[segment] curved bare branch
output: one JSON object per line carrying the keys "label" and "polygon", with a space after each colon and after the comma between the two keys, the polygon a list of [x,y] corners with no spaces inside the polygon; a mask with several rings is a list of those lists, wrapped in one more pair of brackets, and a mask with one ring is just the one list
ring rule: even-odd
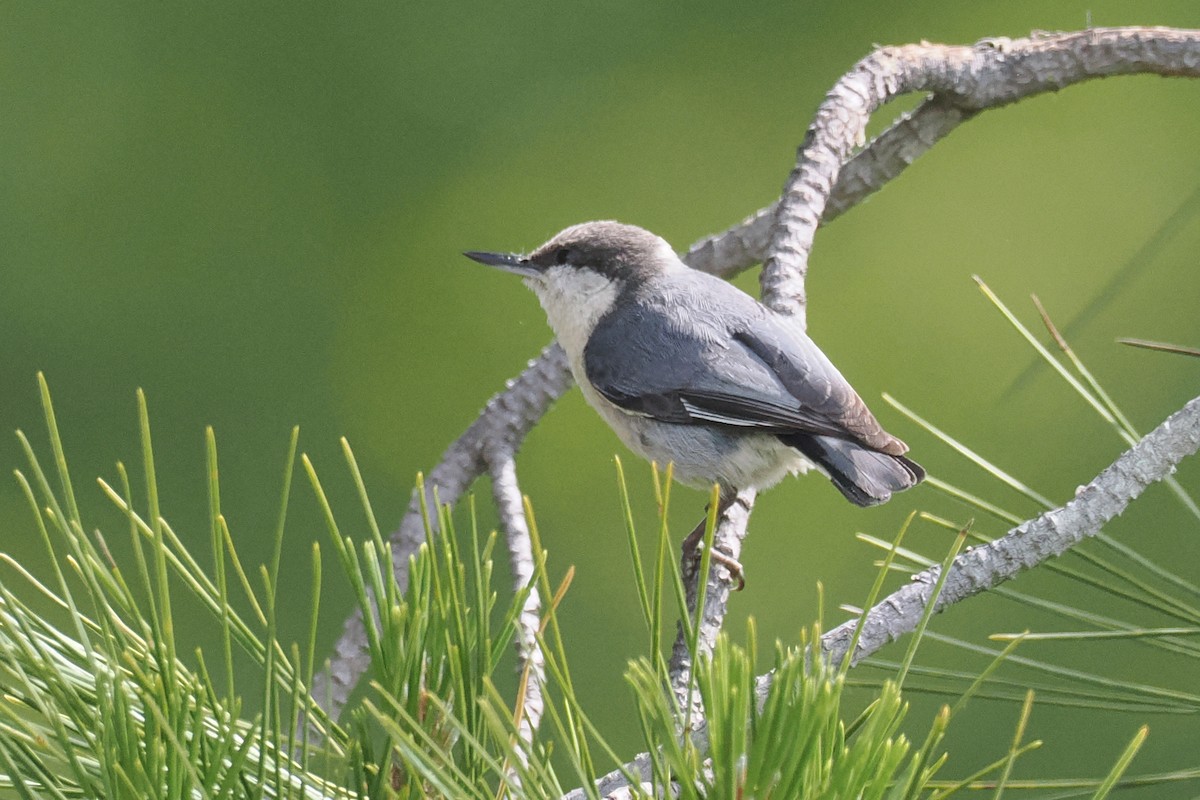
{"label": "curved bare branch", "polygon": [[932,92],[945,103],[968,112],[1003,106],[1034,94],[1056,90],[1081,81],[1118,74],[1141,73],[1194,77],[1200,73],[1200,60],[1196,49],[1199,32],[1160,28],[1110,28],[1058,34],[1044,34],[1017,40],[1002,38],[984,40],[972,46],[952,46],[927,43],[879,48],[862,60],[834,85],[816,112],[778,206],[761,277],[763,303],[781,313],[795,316],[803,326],[806,303],[804,281],[814,237],[842,168],[851,152],[863,142],[869,117],[884,104],[904,93]]}
{"label": "curved bare branch", "polygon": [[[1200,32],[1163,28],[1092,29],[1064,34],[1040,34],[1024,39],[989,39],[968,47],[925,44],[879,48],[843,77],[822,103],[802,146],[781,200],[726,231],[696,243],[683,258],[687,264],[718,274],[731,274],[764,260],[762,281],[764,302],[804,323],[804,278],[816,228],[878,189],[942,137],[977,112],[1096,77],[1135,73],[1200,77]],[[552,343],[506,390],[493,397],[472,425],[450,446],[426,482],[430,492],[437,488],[441,502],[454,502],[488,467],[486,452],[498,446],[514,454],[527,433],[572,382],[561,349]],[[349,618],[326,673],[314,681],[314,697],[331,699],[329,711],[334,718],[367,665],[363,650],[365,638],[361,617]],[[932,97],[847,162],[847,157],[861,142],[869,114],[894,97],[906,91],[932,91]],[[393,539],[397,582],[406,585],[408,557],[424,538],[416,496]]]}

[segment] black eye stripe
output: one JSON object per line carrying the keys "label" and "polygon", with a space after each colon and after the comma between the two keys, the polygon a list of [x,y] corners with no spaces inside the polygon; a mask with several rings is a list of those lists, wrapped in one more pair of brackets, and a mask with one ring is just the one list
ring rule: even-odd
{"label": "black eye stripe", "polygon": [[566,264],[568,261],[570,256],[570,252],[568,248],[559,248],[555,253],[554,258],[556,264],[561,265]]}

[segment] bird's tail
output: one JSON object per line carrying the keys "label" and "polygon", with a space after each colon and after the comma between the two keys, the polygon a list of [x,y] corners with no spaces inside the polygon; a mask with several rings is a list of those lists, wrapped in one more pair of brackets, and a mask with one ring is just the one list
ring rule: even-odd
{"label": "bird's tail", "polygon": [[859,506],[876,505],[887,501],[892,493],[910,488],[925,478],[925,471],[920,465],[904,456],[887,454],[866,448],[852,441],[821,435],[790,434],[778,437],[785,443],[797,449],[824,472],[847,499]]}

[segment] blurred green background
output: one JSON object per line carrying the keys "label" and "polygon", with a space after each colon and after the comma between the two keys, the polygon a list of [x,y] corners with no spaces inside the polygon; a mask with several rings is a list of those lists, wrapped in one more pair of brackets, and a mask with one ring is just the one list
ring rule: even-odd
{"label": "blurred green background", "polygon": [[[366,535],[337,446],[339,435],[352,441],[384,527],[398,523],[417,470],[429,469],[485,402],[550,339],[540,308],[517,280],[463,260],[462,249],[525,250],[572,222],[612,217],[653,229],[681,248],[769,203],[778,193],[810,116],[830,84],[876,43],[951,42],[1102,24],[1200,25],[1195,0],[1191,1],[824,4],[471,3],[68,6],[5,6],[0,18],[0,430],[25,429],[45,451],[34,373],[46,371],[83,501],[97,527],[123,539],[123,522],[94,488],[93,477],[115,478],[115,461],[137,462],[135,387],[148,392],[166,517],[207,553],[202,429],[214,425],[221,453],[223,504],[246,563],[268,559],[288,433],[295,424],[352,536]],[[1200,369],[1194,362],[1115,346],[1118,335],[1199,345],[1200,82],[1134,76],[1087,84],[986,114],[952,135],[884,191],[818,235],[810,275],[810,332],[928,469],[1027,516],[1037,509],[992,484],[877,398],[885,390],[1058,502],[1123,450],[1117,438],[1016,337],[969,280],[978,273],[1032,324],[1028,294],[1035,291],[1137,426],[1146,431],[1197,393]],[[630,749],[622,665],[646,648],[630,580],[611,458],[622,446],[572,391],[531,435],[518,462],[557,574],[579,568],[565,611],[578,681],[601,726]],[[790,640],[817,615],[816,581],[824,582],[828,624],[844,619],[836,604],[861,602],[876,571],[856,530],[890,538],[914,507],[962,521],[973,514],[922,487],[879,509],[856,510],[820,479],[787,482],[760,501],[743,558],[750,585],[731,602],[731,630],[755,615],[764,641]],[[1084,776],[1105,770],[1145,716],[1037,707],[1029,733],[1050,743],[1027,762],[1026,772]],[[1195,524],[1159,486],[1110,532],[1195,581],[1200,576]],[[1196,665],[1113,644],[1029,652],[1124,679],[1195,688]],[[1002,754],[1017,714],[1012,704],[977,702],[963,719],[951,767],[959,775]],[[997,598],[980,598],[937,620],[937,628],[981,642],[989,632],[1061,626]],[[1195,765],[1196,721],[1157,717],[1135,772]],[[37,571],[46,563],[15,481],[0,482],[0,546]],[[303,476],[298,476],[283,569],[306,588],[310,542],[327,540]],[[322,648],[333,643],[351,595],[330,564],[323,602]],[[1034,574],[1020,583],[1047,596],[1105,607],[1059,578]],[[647,468],[626,459],[646,535],[654,529]],[[705,498],[682,488],[673,495],[677,538],[697,520]],[[945,531],[917,526],[911,541],[937,556],[950,542]],[[0,466],[22,466],[15,437],[0,436]],[[216,641],[198,613],[191,645]],[[941,700],[915,696],[920,726]],[[479,487],[481,520],[494,525],[486,487]],[[301,637],[304,619],[284,620],[284,639]],[[1179,479],[1200,488],[1200,469],[1186,464]],[[931,661],[971,666],[931,647]]]}

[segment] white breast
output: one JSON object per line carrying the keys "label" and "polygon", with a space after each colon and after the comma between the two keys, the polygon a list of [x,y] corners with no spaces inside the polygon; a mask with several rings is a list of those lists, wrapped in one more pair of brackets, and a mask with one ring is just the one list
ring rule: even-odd
{"label": "white breast", "polygon": [[588,339],[600,318],[612,308],[618,293],[617,286],[610,279],[591,270],[567,266],[555,266],[548,269],[542,277],[526,279],[526,284],[535,292],[558,339],[570,359],[577,381],[581,379],[582,358]]}

